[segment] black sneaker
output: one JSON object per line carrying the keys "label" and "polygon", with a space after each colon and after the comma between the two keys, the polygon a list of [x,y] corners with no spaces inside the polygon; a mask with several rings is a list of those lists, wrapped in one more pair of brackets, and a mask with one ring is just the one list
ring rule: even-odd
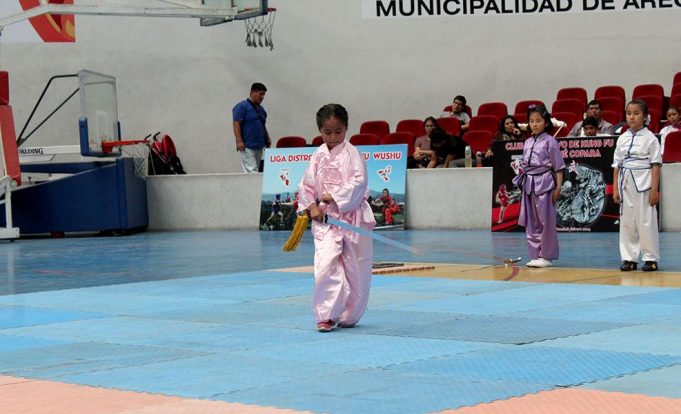
{"label": "black sneaker", "polygon": [[637,269],[637,262],[627,261],[625,260],[620,267],[620,270],[623,271],[632,271]]}
{"label": "black sneaker", "polygon": [[642,271],[656,271],[658,270],[658,266],[657,262],[653,261],[646,261],[643,266],[642,269]]}

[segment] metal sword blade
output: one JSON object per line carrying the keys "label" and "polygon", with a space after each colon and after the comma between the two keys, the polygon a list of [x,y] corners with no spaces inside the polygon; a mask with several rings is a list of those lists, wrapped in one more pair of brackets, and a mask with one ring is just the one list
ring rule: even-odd
{"label": "metal sword blade", "polygon": [[325,218],[325,222],[350,231],[357,233],[362,236],[381,242],[388,244],[416,255],[421,255],[422,253],[420,250],[396,241],[369,230],[357,227],[350,224],[333,218],[326,215]]}

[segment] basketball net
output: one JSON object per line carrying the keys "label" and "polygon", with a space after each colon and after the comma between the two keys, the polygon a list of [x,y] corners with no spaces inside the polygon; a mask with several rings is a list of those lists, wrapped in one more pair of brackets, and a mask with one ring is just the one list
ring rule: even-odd
{"label": "basketball net", "polygon": [[276,15],[276,8],[268,8],[268,12],[266,15],[258,16],[244,20],[247,35],[246,38],[246,44],[250,47],[268,47],[272,51],[274,47],[272,37],[272,31],[274,22]]}
{"label": "basketball net", "polygon": [[110,154],[113,150],[114,147],[120,147],[123,155],[133,159],[134,173],[139,178],[146,179],[148,172],[150,146],[150,142],[146,139],[142,140],[114,141],[102,142],[102,149],[105,154]]}
{"label": "basketball net", "polygon": [[139,144],[125,145],[121,147],[123,155],[133,159],[134,167],[134,174],[138,177],[145,179],[148,174],[149,151],[150,151],[149,143],[137,143]]}

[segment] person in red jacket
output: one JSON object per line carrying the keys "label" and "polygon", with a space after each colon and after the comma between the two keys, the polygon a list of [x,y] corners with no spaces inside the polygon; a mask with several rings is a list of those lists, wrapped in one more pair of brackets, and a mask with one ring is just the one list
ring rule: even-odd
{"label": "person in red jacket", "polygon": [[393,220],[392,215],[400,212],[400,206],[396,204],[394,200],[390,195],[388,188],[383,189],[381,197],[372,201],[373,204],[381,208],[382,212],[384,216],[384,221],[386,225],[393,225]]}

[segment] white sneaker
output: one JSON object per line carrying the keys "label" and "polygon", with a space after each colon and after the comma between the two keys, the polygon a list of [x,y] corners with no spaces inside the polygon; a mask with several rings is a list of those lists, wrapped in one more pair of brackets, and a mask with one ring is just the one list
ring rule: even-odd
{"label": "white sneaker", "polygon": [[550,260],[542,258],[538,258],[540,259],[535,260],[534,267],[542,268],[549,267],[553,266],[553,264]]}
{"label": "white sneaker", "polygon": [[529,267],[537,267],[536,264],[538,259],[533,259],[526,263],[526,266]]}

